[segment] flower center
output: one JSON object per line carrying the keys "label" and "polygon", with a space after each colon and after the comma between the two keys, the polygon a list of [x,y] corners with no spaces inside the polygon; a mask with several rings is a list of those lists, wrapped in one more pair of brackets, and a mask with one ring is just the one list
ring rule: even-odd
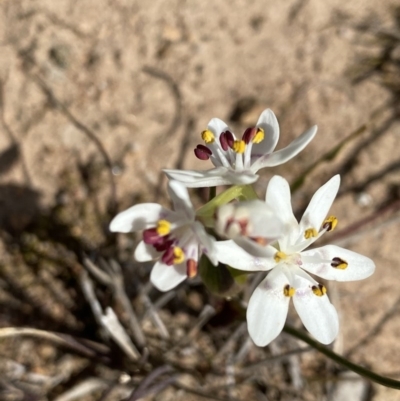
{"label": "flower center", "polygon": [[[205,143],[205,145],[198,144],[194,150],[194,152],[196,157],[201,160],[208,160],[212,156],[212,162],[216,165],[220,165],[234,169],[238,171],[249,169],[252,161],[251,158],[252,145],[264,141],[265,133],[263,129],[259,127],[252,127],[245,130],[240,140],[236,139],[232,132],[227,129],[219,135],[219,144],[213,132],[209,129],[204,130],[201,134],[201,137]],[[217,164],[214,163],[215,159],[218,159]]]}
{"label": "flower center", "polygon": [[278,263],[283,260],[287,259],[287,255],[283,252],[279,251],[274,255],[274,260]]}
{"label": "flower center", "polygon": [[294,265],[297,266],[301,267],[302,264],[301,255],[298,253],[287,254],[281,251],[277,251],[274,256],[274,260],[278,263],[282,262],[290,267]]}
{"label": "flower center", "polygon": [[185,244],[185,240],[179,228],[172,229],[172,224],[168,220],[162,219],[157,222],[157,226],[143,231],[143,240],[145,244],[152,245],[157,252],[161,252],[163,253],[161,257],[162,262],[168,265],[175,265],[184,262],[185,258],[185,252],[182,247],[182,240]]}

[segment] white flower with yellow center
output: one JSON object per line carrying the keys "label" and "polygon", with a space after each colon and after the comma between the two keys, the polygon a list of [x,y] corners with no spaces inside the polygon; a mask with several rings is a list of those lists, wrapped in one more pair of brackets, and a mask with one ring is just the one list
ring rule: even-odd
{"label": "white flower with yellow center", "polygon": [[207,234],[202,224],[195,220],[195,213],[187,191],[186,187],[177,181],[170,181],[168,190],[175,210],[171,211],[156,203],[148,203],[136,205],[118,214],[112,221],[110,225],[110,231],[126,233],[137,231],[143,231],[143,239],[138,245],[134,254],[136,261],[143,262],[159,259],[153,267],[150,278],[152,283],[161,291],[167,291],[175,287],[187,278],[194,277],[197,273],[198,260],[204,252],[215,266],[218,262],[216,258],[215,239]]}
{"label": "white flower with yellow center", "polygon": [[326,232],[334,229],[337,224],[337,218],[327,215],[339,188],[340,178],[337,174],[315,193],[300,222],[295,219],[291,205],[290,189],[286,180],[279,176],[274,176],[267,187],[266,204],[286,223],[286,233],[271,245],[262,246],[255,242],[249,247],[244,244],[247,251],[230,241],[219,242],[217,246],[217,258],[221,262],[243,271],[271,271],[256,289],[250,299],[247,311],[248,330],[253,341],[259,346],[265,346],[278,336],[284,325],[288,311],[289,301],[293,298],[294,306],[307,330],[321,343],[330,344],[337,335],[339,326],[337,312],[329,300],[326,287],[315,280],[306,271],[328,280],[347,281],[360,280],[368,277],[376,270],[373,261],[366,257],[334,245],[328,245],[306,251],[304,250]]}
{"label": "white flower with yellow center", "polygon": [[206,187],[224,185],[242,185],[254,183],[258,178],[257,172],[260,168],[277,166],[284,163],[298,154],[314,138],[318,128],[314,126],[304,133],[285,148],[273,153],[279,138],[279,127],[277,119],[271,109],[263,111],[255,127],[247,128],[241,139],[237,138],[222,120],[215,118],[210,121],[207,128],[202,134],[202,138],[205,144],[198,144],[194,151],[197,158],[201,160],[211,160],[215,168],[206,171],[188,170],[163,170],[169,178],[180,181],[188,187]]}

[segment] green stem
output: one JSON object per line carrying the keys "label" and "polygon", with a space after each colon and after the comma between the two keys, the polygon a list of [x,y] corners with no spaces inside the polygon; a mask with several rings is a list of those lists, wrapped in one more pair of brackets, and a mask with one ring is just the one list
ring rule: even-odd
{"label": "green stem", "polygon": [[256,193],[253,188],[249,185],[242,185],[240,186],[234,186],[228,189],[212,199],[206,204],[196,211],[196,216],[201,218],[204,217],[212,217],[216,208],[220,206],[228,203],[235,199],[242,200],[248,200],[257,199],[258,197]]}
{"label": "green stem", "polygon": [[388,378],[377,374],[359,365],[353,363],[341,356],[330,350],[330,349],[309,337],[308,335],[301,331],[300,331],[293,327],[286,324],[283,331],[303,341],[323,354],[327,357],[339,364],[372,381],[378,384],[388,387],[396,389],[400,389],[400,381]]}

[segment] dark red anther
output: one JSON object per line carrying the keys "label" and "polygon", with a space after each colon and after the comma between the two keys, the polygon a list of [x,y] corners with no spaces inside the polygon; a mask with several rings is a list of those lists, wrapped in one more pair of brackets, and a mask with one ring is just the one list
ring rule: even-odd
{"label": "dark red anther", "polygon": [[149,228],[151,229],[144,230],[143,233],[143,240],[145,244],[148,244],[153,245],[159,241],[160,237],[160,236],[158,233],[156,228]]}
{"label": "dark red anther", "polygon": [[234,143],[234,138],[232,133],[228,130],[220,134],[220,142],[221,146],[224,151],[228,150],[228,148],[232,148]]}
{"label": "dark red anther", "polygon": [[212,153],[212,152],[207,146],[200,144],[194,149],[195,156],[199,159],[202,160],[208,160],[210,157]]}
{"label": "dark red anther", "polygon": [[161,261],[162,259],[162,262],[169,266],[173,265],[174,255],[174,247],[172,246],[170,246],[165,252],[162,256]]}
{"label": "dark red anther", "polygon": [[197,261],[196,261],[193,259],[188,259],[186,265],[187,276],[190,278],[195,277],[197,274],[198,268],[197,270],[198,265]]}
{"label": "dark red anther", "polygon": [[158,252],[162,252],[171,247],[174,242],[174,240],[167,237],[160,237],[160,241],[156,242],[158,243],[153,244],[153,246]]}
{"label": "dark red anther", "polygon": [[246,129],[242,137],[242,140],[247,144],[249,144],[253,139],[257,133],[258,132],[258,128],[256,127],[251,127]]}
{"label": "dark red anther", "polygon": [[152,245],[158,252],[162,252],[169,248],[173,244],[174,240],[169,237],[169,235],[164,236],[160,236],[158,233],[156,228],[149,228],[151,229],[144,230],[143,233],[143,240],[145,244]]}

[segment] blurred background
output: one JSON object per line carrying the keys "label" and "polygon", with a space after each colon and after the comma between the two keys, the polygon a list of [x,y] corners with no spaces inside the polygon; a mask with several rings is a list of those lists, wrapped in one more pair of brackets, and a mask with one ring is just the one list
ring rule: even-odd
{"label": "blurred background", "polygon": [[[193,148],[201,141],[200,134],[212,117],[220,117],[239,135],[256,121],[265,108],[273,109],[281,126],[280,149],[312,125],[319,125],[317,137],[299,156],[282,166],[263,171],[255,189],[263,197],[269,178],[278,173],[292,182],[294,207],[299,217],[316,189],[337,172],[342,176],[341,190],[332,211],[339,219],[339,229],[323,240],[351,249],[374,259],[377,266],[375,276],[358,283],[329,283],[330,298],[339,311],[341,328],[333,350],[379,373],[400,379],[399,259],[398,254],[400,190],[400,7],[393,1],[354,0],[222,1],[57,0],[3,0],[0,4],[0,400],[246,400],[400,400],[399,392],[359,380],[285,333],[265,349],[259,349],[250,342],[238,303],[246,299],[246,291],[228,300],[211,295],[196,279],[165,295],[147,285],[150,266],[137,264],[132,258],[136,237],[109,234],[108,222],[118,212],[138,202],[158,202],[168,205],[162,168],[208,169],[212,164],[193,158]],[[132,343],[130,350],[123,349],[99,317],[111,306]],[[201,205],[204,198],[202,191],[191,191],[195,205]],[[10,327],[28,327],[38,330],[29,332],[6,331]],[[290,313],[289,322],[301,328],[295,313]]]}

